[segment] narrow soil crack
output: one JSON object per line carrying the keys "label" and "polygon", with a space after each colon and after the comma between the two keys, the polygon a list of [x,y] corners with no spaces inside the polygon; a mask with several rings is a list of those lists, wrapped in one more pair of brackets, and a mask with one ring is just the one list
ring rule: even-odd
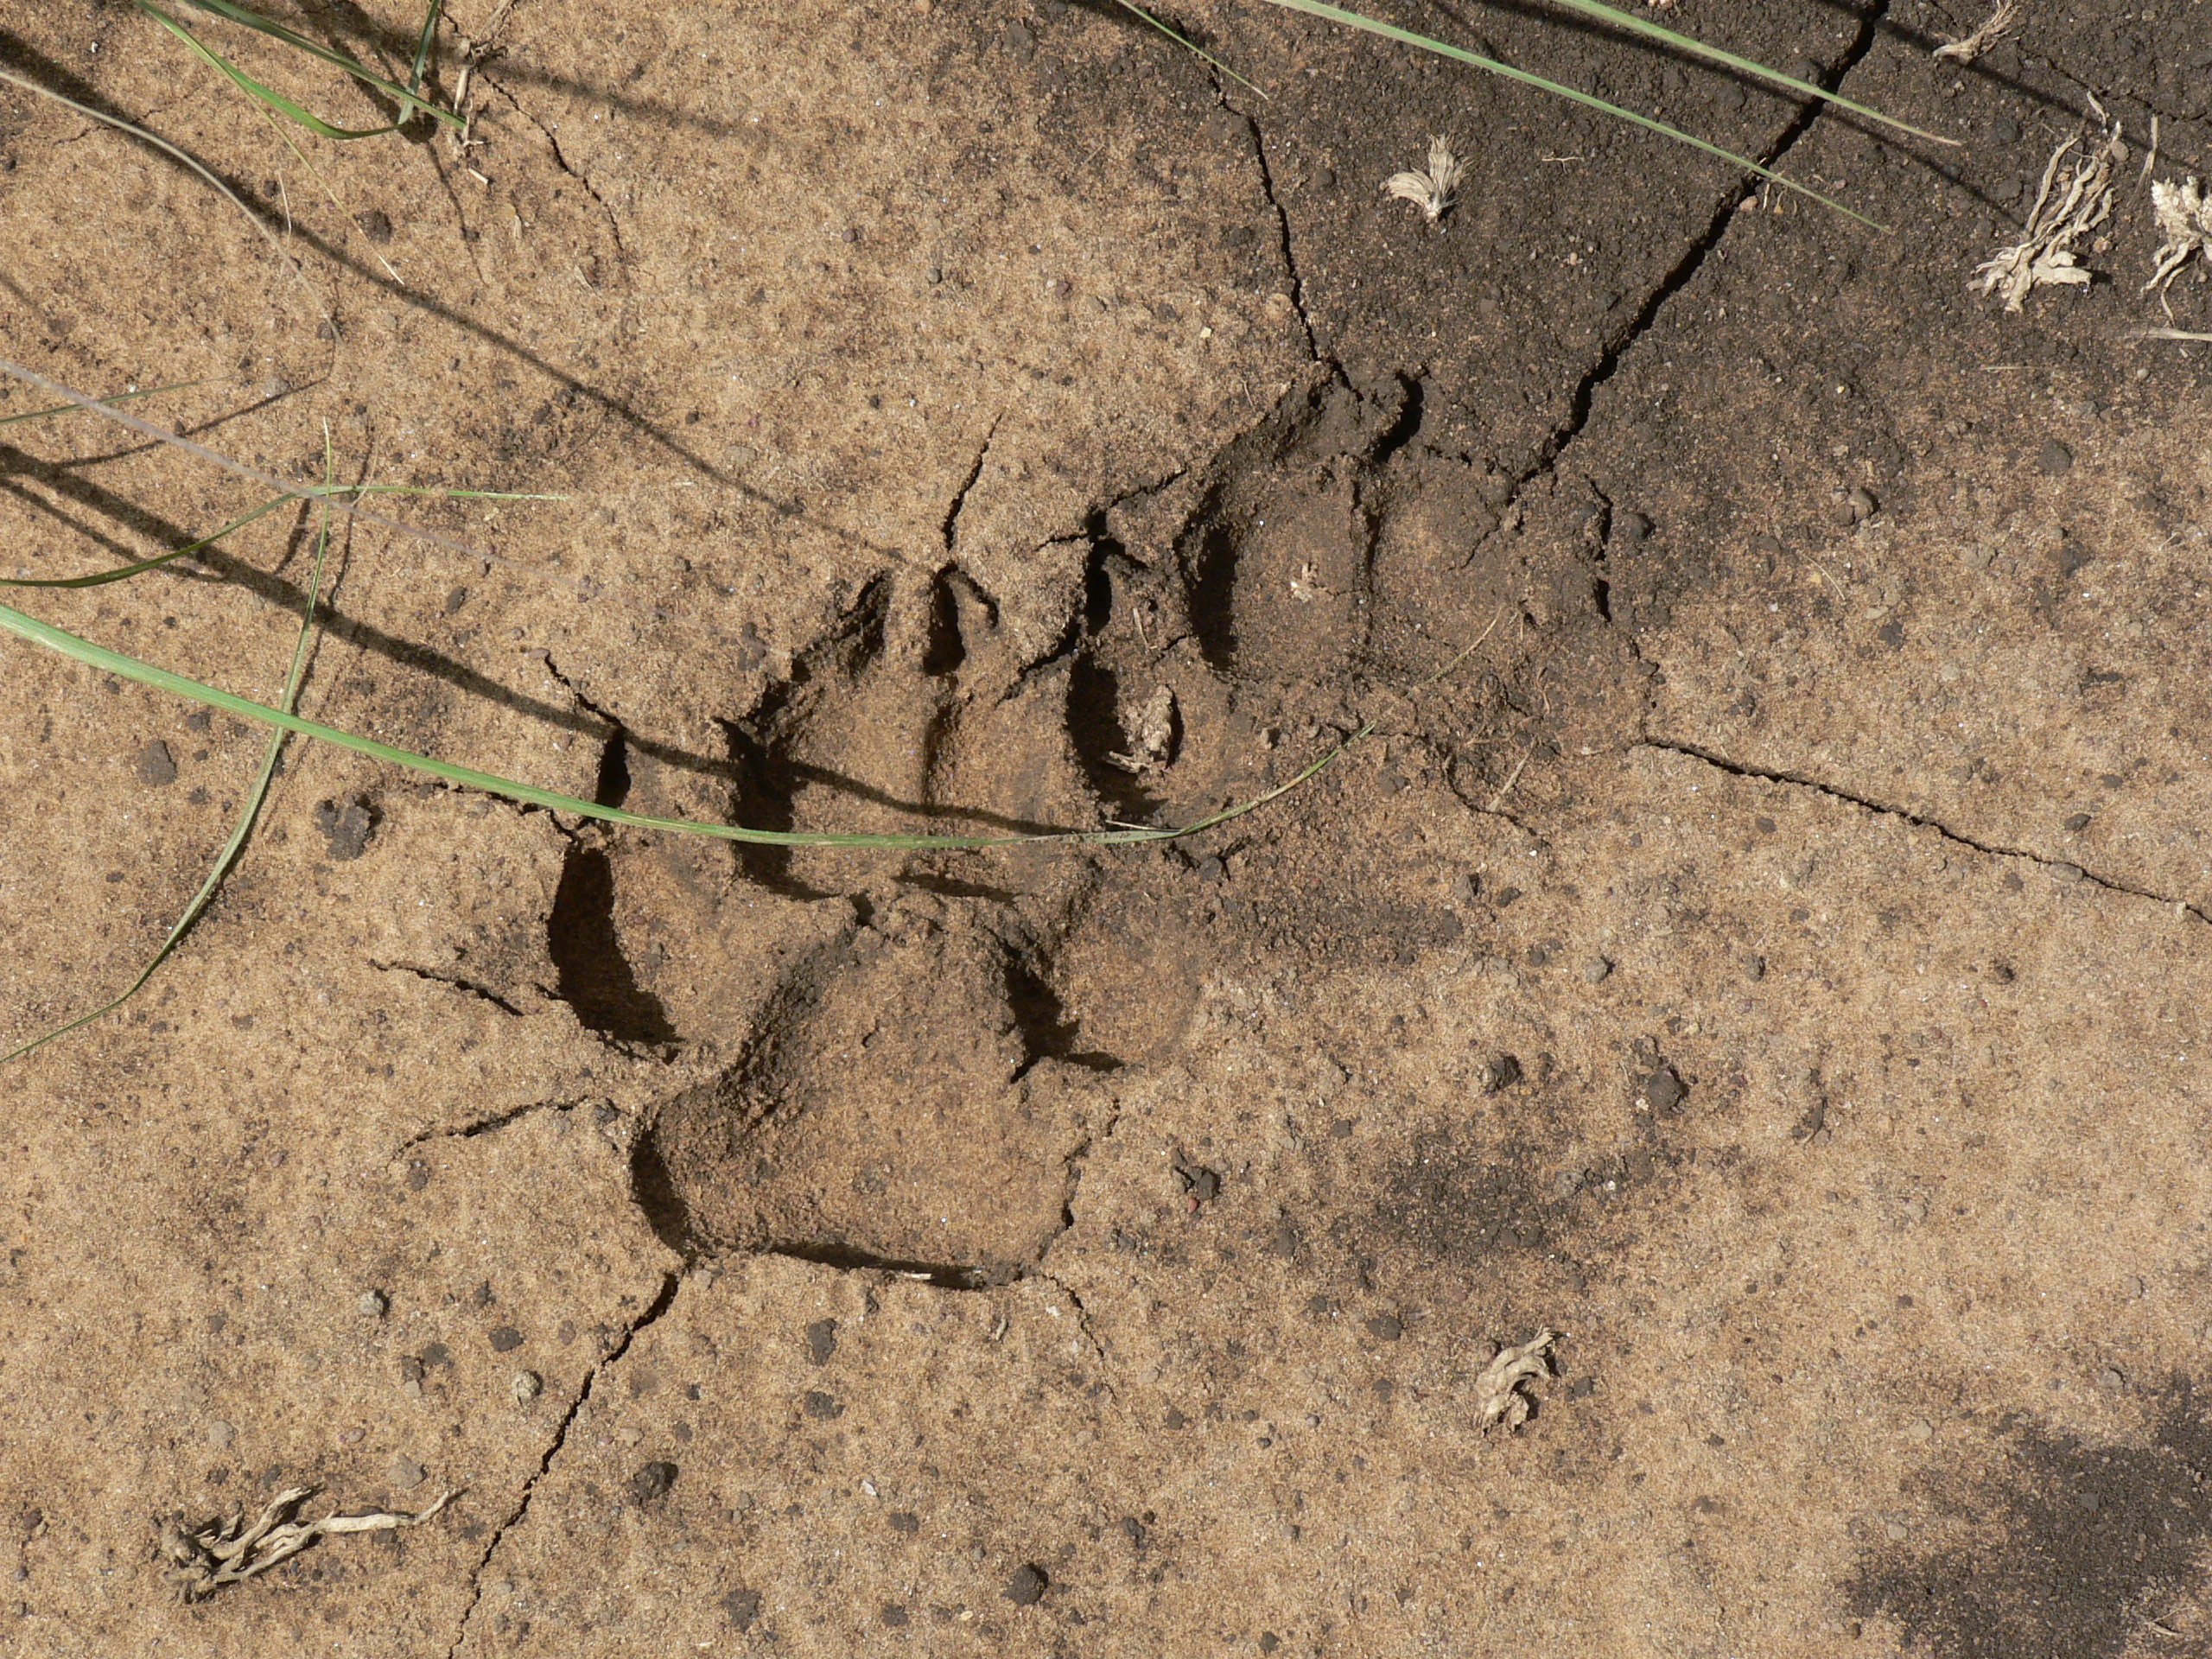
{"label": "narrow soil crack", "polygon": [[1325,360],[1319,346],[1319,337],[1306,304],[1306,287],[1297,264],[1287,214],[1279,200],[1263,133],[1255,118],[1231,104],[1217,78],[1214,86],[1219,107],[1245,124],[1265,199],[1274,220],[1278,249],[1291,284],[1291,299],[1300,321],[1307,358],[1316,363]]}
{"label": "narrow soil crack", "polygon": [[[1065,1281],[1052,1274],[1039,1269],[1033,1276],[1067,1298],[1075,1313],[1077,1325],[1103,1368],[1110,1368],[1111,1362],[1094,1328],[1088,1308],[1078,1294]],[[1111,1381],[1103,1376],[1100,1380],[1110,1399],[1115,1393]]]}
{"label": "narrow soil crack", "polygon": [[457,1127],[425,1128],[407,1138],[394,1152],[395,1157],[429,1141],[453,1138],[471,1138],[503,1129],[540,1110],[569,1109],[573,1103],[553,1101],[536,1101],[474,1119]]}
{"label": "narrow soil crack", "polygon": [[616,213],[588,176],[568,161],[558,140],[556,130],[531,111],[508,88],[491,78],[480,67],[477,78],[504,99],[517,112],[536,127],[545,139],[558,168],[581,186],[605,216],[614,243],[619,264],[626,269],[630,262]]}
{"label": "narrow soil crack", "polygon": [[494,1006],[512,1017],[526,1017],[524,1011],[487,987],[466,978],[402,963],[388,962],[370,958],[369,966],[380,972],[404,972],[423,980],[462,990]]}
{"label": "narrow soil crack", "polygon": [[1003,415],[995,416],[968,472],[957,489],[941,524],[941,536],[945,556],[949,559],[955,556],[958,524],[971,493],[979,481],[997,430],[1003,419]]}
{"label": "narrow soil crack", "polygon": [[650,1305],[623,1330],[620,1338],[598,1361],[553,1432],[537,1468],[527,1478],[514,1506],[493,1531],[471,1574],[469,1597],[445,1659],[454,1659],[466,1642],[467,1631],[481,1598],[483,1577],[508,1531],[523,1522],[538,1486],[563,1447],[571,1427],[590,1398],[601,1377],[625,1355],[639,1333],[663,1316],[671,1306],[683,1279],[680,1274],[664,1273],[660,1288]]}
{"label": "narrow soil crack", "polygon": [[2075,876],[2107,892],[2153,902],[2187,914],[2201,922],[2212,921],[2202,910],[2185,900],[2140,888],[2095,873],[2069,861],[2052,858],[2029,849],[1980,841],[1959,831],[1934,818],[1904,807],[1868,798],[1816,778],[1733,761],[1713,751],[1687,742],[1644,736],[1637,747],[1686,756],[1735,776],[1799,787],[1936,832],[1948,842],[1988,857],[2023,860],[2058,874]]}
{"label": "narrow soil crack", "polygon": [[[1529,467],[1515,480],[1507,502],[1516,500],[1535,480],[1554,472],[1566,451],[1580,437],[1591,421],[1595,393],[1618,372],[1626,358],[1655,325],[1668,303],[1692,283],[1733,225],[1741,202],[1762,182],[1756,175],[1746,175],[1722,196],[1705,226],[1575,384],[1566,416],[1542,441]],[[1882,0],[1859,16],[1858,33],[1834,66],[1813,80],[1832,92],[1876,45],[1889,10],[1889,0]],[[1827,108],[1823,101],[1809,101],[1755,160],[1770,170],[1807,135]]]}

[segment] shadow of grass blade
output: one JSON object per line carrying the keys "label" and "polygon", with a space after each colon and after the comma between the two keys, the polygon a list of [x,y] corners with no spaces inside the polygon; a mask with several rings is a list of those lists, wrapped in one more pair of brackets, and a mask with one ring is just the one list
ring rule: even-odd
{"label": "shadow of grass blade", "polygon": [[[1503,62],[1319,0],[1266,0],[1266,3],[1303,13],[1444,56],[1584,106],[1715,157],[1886,234],[1890,228],[1751,159],[1656,119]],[[1834,102],[1833,96],[1804,83],[1789,82],[1812,95]]]}
{"label": "shadow of grass blade", "polygon": [[[133,3],[253,99],[320,136],[345,142],[394,132],[420,112],[459,129],[464,124],[460,117],[426,100],[419,94],[419,73],[426,52],[419,46],[416,60],[417,88],[413,90],[385,78],[356,60],[229,0],[188,0],[196,9],[251,29],[330,65],[395,101],[401,110],[397,122],[367,129],[345,129],[328,122],[251,75],[204,42],[190,28],[149,0],[133,0]],[[428,43],[439,9],[432,5],[423,38]]]}
{"label": "shadow of grass blade", "polygon": [[1169,841],[1233,820],[1280,797],[1319,772],[1367,733],[1363,727],[1287,783],[1190,825],[986,836],[904,835],[766,830],[638,814],[408,751],[236,696],[96,644],[11,607],[0,605],[0,629],[102,671],[285,731],[293,732],[400,767],[528,804],[634,828],[700,836],[751,844],[893,850],[945,851],[1017,845],[1116,845]]}
{"label": "shadow of grass blade", "polygon": [[1956,147],[1962,142],[1922,129],[1814,84],[1706,43],[1597,0],[1548,0],[1552,3],[1580,13],[1681,51],[1885,125],[1895,130],[1937,143]]}
{"label": "shadow of grass blade", "polygon": [[[264,803],[287,734],[280,728],[272,732],[257,774],[247,792],[232,830],[200,888],[182,911],[155,954],[127,987],[109,1001],[0,1055],[0,1064],[22,1057],[62,1036],[102,1019],[133,997],[166,962],[205,910],[239,857]],[[280,706],[288,712],[296,708],[308,659],[328,550],[331,512],[324,504],[315,560],[304,603],[302,623],[283,688]],[[326,480],[331,475],[331,461],[326,434]]]}
{"label": "shadow of grass blade", "polygon": [[1116,0],[1116,3],[1222,73],[1256,93],[1263,99],[1272,101],[1271,95],[1255,84],[1230,68],[1150,11],[1131,0]]}

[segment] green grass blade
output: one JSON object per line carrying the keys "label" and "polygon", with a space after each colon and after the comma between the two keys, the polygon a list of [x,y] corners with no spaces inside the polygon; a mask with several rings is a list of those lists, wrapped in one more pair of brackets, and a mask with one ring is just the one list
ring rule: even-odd
{"label": "green grass blade", "polygon": [[1697,40],[1597,0],[1550,0],[1554,3],[1599,19],[1617,27],[1814,99],[1820,100],[1913,137],[1952,147],[1962,142],[1923,130],[1821,87]]}
{"label": "green grass blade", "polygon": [[1256,93],[1263,99],[1273,100],[1268,92],[1208,53],[1151,12],[1131,0],[1116,0],[1127,10],[1222,73]]}
{"label": "green grass blade", "polygon": [[188,0],[197,8],[244,25],[342,70],[350,76],[395,99],[402,106],[398,122],[368,129],[347,129],[333,124],[251,75],[200,40],[194,31],[149,0],[132,0],[137,8],[173,34],[205,62],[226,76],[249,96],[317,135],[344,142],[395,132],[420,111],[459,128],[461,118],[423,99],[419,95],[378,75],[357,60],[247,10],[220,0]]}
{"label": "green grass blade", "polygon": [[1317,0],[1266,0],[1271,3],[1451,58],[1508,79],[1528,86],[1643,129],[1724,161],[1821,204],[1871,228],[1888,233],[1889,228],[1823,194],[1799,184],[1756,162],[1657,120],[1549,79],[1466,50]]}
{"label": "green grass blade", "polygon": [[[57,415],[80,412],[82,405],[66,404],[0,417],[0,426]],[[192,381],[175,383],[162,386],[111,395],[96,401],[114,404],[149,397],[170,391],[187,388],[203,383],[196,379]]]}
{"label": "green grass blade", "polygon": [[69,578],[0,577],[0,586],[41,588],[79,588],[95,587],[128,579],[211,545],[298,496],[284,495],[270,499],[208,536],[182,546],[113,569]]}
{"label": "green grass blade", "polygon": [[[434,116],[458,127],[462,124],[461,118],[426,102],[417,92],[384,78],[357,60],[231,0],[185,0],[190,5],[253,30],[325,62],[398,102],[403,107],[402,124],[418,111]],[[418,45],[417,63],[426,55],[427,43],[435,27],[438,8],[434,3],[425,24],[423,40]],[[137,0],[143,6],[149,0]]]}
{"label": "green grass blade", "polygon": [[[111,1014],[137,994],[174,952],[181,939],[205,911],[240,855],[265,799],[287,733],[280,729],[272,732],[259,768],[232,830],[205,880],[172,926],[159,949],[135,979],[114,999],[1,1055],[0,1065],[17,1058]],[[329,542],[330,511],[326,504],[300,630],[283,690],[281,707],[288,712],[296,708],[307,660]],[[326,434],[326,478],[331,471]]]}
{"label": "green grass blade", "polygon": [[906,850],[956,850],[1020,844],[1134,844],[1171,840],[1240,817],[1311,778],[1366,733],[1364,727],[1287,784],[1187,826],[987,836],[887,835],[766,830],[637,814],[410,752],[238,696],[95,644],[9,607],[0,606],[0,629],[99,669],[245,718],[313,738],[394,766],[524,803],[634,828],[707,836],[751,844]]}
{"label": "green grass blade", "polygon": [[[442,0],[432,0],[428,7],[411,67],[409,86],[410,92],[419,93],[429,59],[435,48],[436,26],[442,14]],[[430,106],[425,102],[420,106],[427,109]]]}

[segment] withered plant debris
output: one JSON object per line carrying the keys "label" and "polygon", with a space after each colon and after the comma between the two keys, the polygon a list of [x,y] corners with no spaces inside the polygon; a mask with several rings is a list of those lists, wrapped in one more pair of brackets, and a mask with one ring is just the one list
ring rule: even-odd
{"label": "withered plant debris", "polygon": [[1177,705],[1173,690],[1165,685],[1157,688],[1139,716],[1130,752],[1110,752],[1103,757],[1109,764],[1132,774],[1142,775],[1162,770],[1173,760]]}
{"label": "withered plant debris", "polygon": [[1427,222],[1434,224],[1456,204],[1456,188],[1464,174],[1464,167],[1442,137],[1432,137],[1427,172],[1402,171],[1391,175],[1382,186],[1392,197],[1409,200],[1421,209]]}
{"label": "withered plant debris", "polygon": [[1516,1430],[1532,1414],[1533,1401],[1521,1390],[1524,1382],[1552,1375],[1548,1352],[1560,1334],[1545,1326],[1526,1343],[1501,1349],[1476,1379],[1478,1428],[1485,1433],[1501,1422],[1510,1433]]}
{"label": "withered plant debris", "polygon": [[[2063,142],[2051,156],[2020,242],[2002,248],[1975,270],[1984,294],[2000,293],[2007,313],[2019,313],[2029,294],[2042,285],[2087,286],[2092,273],[2079,265],[2072,245],[2101,225],[2112,211],[2113,168],[2127,159],[2128,151],[2116,124],[2093,145],[2079,134]],[[2063,186],[2057,183],[2063,165],[2066,168]]]}
{"label": "withered plant debris", "polygon": [[162,1575],[187,1603],[204,1599],[226,1586],[250,1580],[286,1561],[325,1535],[385,1530],[420,1524],[439,1514],[455,1495],[448,1491],[417,1514],[378,1511],[358,1516],[331,1516],[304,1523],[294,1518],[298,1505],[321,1489],[313,1486],[284,1490],[272,1498],[250,1526],[242,1510],[234,1510],[227,1521],[215,1516],[194,1523],[178,1513],[158,1521],[159,1554],[170,1563]]}

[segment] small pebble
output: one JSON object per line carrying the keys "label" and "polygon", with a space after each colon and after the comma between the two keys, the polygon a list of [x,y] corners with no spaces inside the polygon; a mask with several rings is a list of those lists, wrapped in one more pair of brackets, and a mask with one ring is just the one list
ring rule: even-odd
{"label": "small pebble", "polygon": [[543,1390],[543,1382],[539,1374],[530,1370],[522,1370],[515,1374],[511,1384],[511,1393],[518,1404],[525,1404],[539,1396]]}
{"label": "small pebble", "polygon": [[1861,522],[1871,518],[1878,511],[1879,502],[1872,492],[1861,486],[1851,490],[1847,498],[1847,503],[1853,522]]}
{"label": "small pebble", "polygon": [[809,1324],[804,1329],[804,1338],[810,1358],[817,1366],[827,1363],[837,1350],[837,1321],[834,1319],[824,1319]]}
{"label": "small pebble", "polygon": [[1484,1094],[1494,1095],[1510,1086],[1521,1077],[1522,1071],[1517,1060],[1510,1054],[1500,1053],[1492,1055],[1484,1061],[1477,1075]]}
{"label": "small pebble", "polygon": [[369,209],[355,216],[357,224],[372,243],[381,245],[391,242],[393,236],[393,226],[389,216],[381,209]]}
{"label": "small pebble", "polygon": [[1614,963],[1602,956],[1594,958],[1584,968],[1583,976],[1586,981],[1593,985],[1602,983],[1612,973]]}
{"label": "small pebble", "polygon": [[1033,1605],[1041,1601],[1050,1584],[1049,1577],[1042,1567],[1033,1564],[1025,1564],[1011,1576],[1003,1592],[1005,1599],[1020,1606]]}
{"label": "small pebble", "polygon": [[1402,1321],[1395,1315],[1381,1314],[1370,1319],[1364,1324],[1370,1334],[1380,1340],[1392,1342],[1399,1340],[1403,1333]]}
{"label": "small pebble", "polygon": [[1653,522],[1642,512],[1630,511],[1621,514],[1614,520],[1613,530],[1616,538],[1630,546],[1638,545],[1649,538],[1654,529]]}
{"label": "small pebble", "polygon": [[427,1471],[422,1465],[404,1455],[393,1457],[390,1467],[390,1476],[394,1485],[401,1491],[410,1490],[421,1484],[427,1477]]}
{"label": "small pebble", "polygon": [[1909,1425],[1904,1432],[1904,1437],[1913,1443],[1924,1446],[1932,1441],[1935,1433],[1933,1427],[1927,1420],[1922,1418]]}
{"label": "small pebble", "polygon": [[2106,1368],[2099,1373],[2096,1380],[2098,1388],[2107,1392],[2117,1392],[2124,1389],[2126,1381],[2123,1373],[2115,1368]]}
{"label": "small pebble", "polygon": [[2074,463],[2074,454],[2067,445],[2054,438],[2044,444],[2037,458],[2037,468],[2046,475],[2056,477],[2064,475],[2070,471]]}
{"label": "small pebble", "polygon": [[1641,1082],[1637,1104],[1662,1115],[1673,1111],[1688,1094],[1686,1087],[1670,1066],[1662,1065]]}
{"label": "small pebble", "polygon": [[510,1325],[502,1325],[491,1332],[488,1338],[489,1343],[494,1351],[503,1353],[510,1352],[522,1345],[525,1339],[519,1331]]}
{"label": "small pebble", "polygon": [[210,1445],[219,1449],[227,1448],[233,1443],[236,1434],[235,1427],[226,1421],[215,1420],[207,1424],[205,1432]]}
{"label": "small pebble", "polygon": [[356,1304],[358,1312],[365,1317],[381,1318],[389,1311],[390,1303],[386,1295],[379,1290],[372,1289],[362,1294]]}
{"label": "small pebble", "polygon": [[654,1503],[665,1496],[676,1483],[678,1473],[677,1465],[667,1461],[653,1461],[644,1465],[631,1477],[630,1488],[635,1502],[641,1506]]}
{"label": "small pebble", "polygon": [[151,787],[163,786],[175,783],[178,775],[178,769],[172,753],[165,742],[156,740],[149,742],[139,750],[134,760],[134,772],[140,784]]}
{"label": "small pebble", "polygon": [[2069,816],[2063,822],[2063,828],[2069,832],[2077,833],[2088,827],[2092,820],[2092,815],[2086,812],[2080,812]]}

